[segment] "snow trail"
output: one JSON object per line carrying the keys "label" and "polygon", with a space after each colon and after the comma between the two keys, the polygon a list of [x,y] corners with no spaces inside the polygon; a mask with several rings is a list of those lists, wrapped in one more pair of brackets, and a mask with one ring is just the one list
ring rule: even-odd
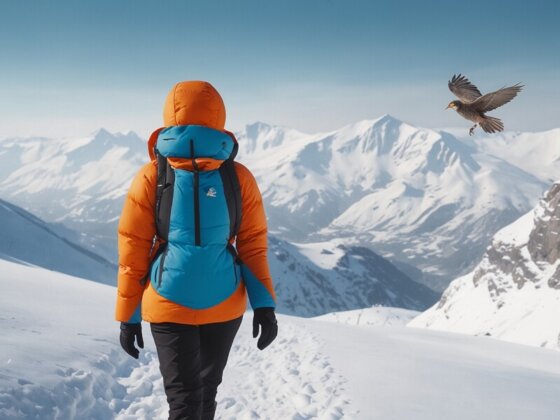
{"label": "snow trail", "polygon": [[[234,342],[222,384],[219,389],[217,399],[218,405],[216,419],[228,420],[285,419],[296,420],[313,419],[336,420],[351,418],[348,409],[349,400],[344,393],[346,379],[335,372],[328,358],[321,352],[322,342],[304,326],[285,323],[281,323],[278,339],[262,352],[256,349],[256,340],[251,337],[251,314],[247,314]],[[119,382],[126,387],[127,392],[123,399],[126,406],[117,416],[117,420],[156,419],[166,419],[168,409],[158,365],[157,355],[152,351],[148,351],[143,356],[145,363],[135,368],[128,377],[119,378]]]}

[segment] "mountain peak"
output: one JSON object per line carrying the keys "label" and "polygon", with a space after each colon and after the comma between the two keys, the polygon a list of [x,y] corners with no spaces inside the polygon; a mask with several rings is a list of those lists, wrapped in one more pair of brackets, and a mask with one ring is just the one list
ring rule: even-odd
{"label": "mountain peak", "polygon": [[94,138],[94,139],[99,138],[113,137],[114,135],[106,129],[102,127],[94,131],[89,135]]}
{"label": "mountain peak", "polygon": [[360,133],[364,133],[369,131],[373,129],[379,129],[383,127],[387,127],[393,129],[395,129],[404,124],[407,124],[402,121],[389,114],[384,114],[378,118],[372,119],[366,119],[355,122],[347,125],[334,131],[339,132],[344,132],[347,134],[350,132]]}
{"label": "mountain peak", "polygon": [[260,121],[256,121],[252,123],[246,125],[246,129],[269,129],[275,127],[271,124],[270,124]]}
{"label": "mountain peak", "polygon": [[133,131],[131,130],[125,133],[119,132],[111,132],[103,127],[91,133],[91,143],[105,147],[109,147],[115,145],[125,147],[131,147],[134,149],[143,150],[146,142]]}
{"label": "mountain peak", "polygon": [[376,124],[381,123],[379,124],[388,123],[396,123],[400,124],[404,122],[395,117],[387,113],[385,114],[384,114],[380,117],[374,120],[375,125]]}

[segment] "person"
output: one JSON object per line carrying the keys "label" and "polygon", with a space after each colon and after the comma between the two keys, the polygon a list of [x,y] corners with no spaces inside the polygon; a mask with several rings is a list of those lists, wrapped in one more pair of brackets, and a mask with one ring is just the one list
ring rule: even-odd
{"label": "person", "polygon": [[141,320],[149,322],[156,347],[169,409],[169,419],[213,419],[216,411],[216,395],[233,341],[240,326],[247,304],[247,294],[253,310],[253,338],[259,336],[257,347],[263,351],[279,333],[275,314],[276,298],[267,260],[267,231],[266,218],[261,195],[254,177],[246,167],[234,160],[238,145],[235,135],[224,129],[226,114],[222,97],[210,83],[202,81],[187,81],[176,84],[168,94],[164,107],[164,127],[153,132],[148,141],[150,161],[139,170],[127,194],[118,227],[118,244],[119,260],[116,320],[121,322],[120,342],[124,350],[137,359],[143,344]]}

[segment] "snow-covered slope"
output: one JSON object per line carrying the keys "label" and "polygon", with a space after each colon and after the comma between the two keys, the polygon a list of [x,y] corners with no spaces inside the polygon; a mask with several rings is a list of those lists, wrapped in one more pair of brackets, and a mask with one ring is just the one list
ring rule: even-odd
{"label": "snow-covered slope", "polygon": [[0,260],[0,329],[1,333],[0,358],[0,419],[111,419],[116,411],[125,404],[122,400],[126,395],[126,388],[118,383],[113,377],[128,375],[137,364],[118,349],[118,326],[113,320],[113,306],[115,298],[115,288],[101,284],[34,267],[30,267]]}
{"label": "snow-covered slope", "polygon": [[393,306],[417,310],[425,310],[440,296],[425,286],[413,281],[388,261],[367,248],[355,246],[346,246],[340,241],[333,240],[329,242],[300,244],[290,243],[271,236],[269,240],[269,259],[278,301],[278,310],[282,313],[301,316],[315,316],[331,312],[370,307],[374,305]]}
{"label": "snow-covered slope", "polygon": [[[251,314],[247,313],[233,347],[218,395],[217,419],[318,419],[465,420],[524,419],[555,420],[559,411],[560,375],[560,352],[505,343],[482,337],[471,337],[429,330],[383,326],[352,326],[279,315],[279,337],[262,353],[251,336]],[[32,268],[0,260],[0,335],[0,419],[154,420],[167,418],[167,407],[153,343],[148,328],[144,328],[146,344],[139,361],[129,358],[118,346],[118,324],[112,320],[115,288],[36,268]]]}
{"label": "snow-covered slope", "polygon": [[2,233],[0,243],[0,259],[10,260],[43,267],[48,269],[98,281],[107,284],[115,284],[117,269],[116,265],[88,250],[66,239],[57,232],[57,227],[46,223],[21,208],[0,199],[0,229]]}
{"label": "snow-covered slope", "polygon": [[560,349],[560,183],[556,183],[545,195],[536,208],[497,233],[479,265],[474,271],[454,281],[444,293],[439,303],[412,321],[409,325],[471,334],[486,335],[520,343]]}

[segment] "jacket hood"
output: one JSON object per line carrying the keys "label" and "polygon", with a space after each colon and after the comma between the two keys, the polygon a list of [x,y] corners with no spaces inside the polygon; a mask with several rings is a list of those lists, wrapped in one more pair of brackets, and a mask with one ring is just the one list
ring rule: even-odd
{"label": "jacket hood", "polygon": [[195,125],[200,125],[222,131],[224,130],[226,116],[225,107],[222,98],[218,92],[210,83],[203,81],[184,81],[176,84],[170,91],[165,102],[163,113],[164,126]]}

